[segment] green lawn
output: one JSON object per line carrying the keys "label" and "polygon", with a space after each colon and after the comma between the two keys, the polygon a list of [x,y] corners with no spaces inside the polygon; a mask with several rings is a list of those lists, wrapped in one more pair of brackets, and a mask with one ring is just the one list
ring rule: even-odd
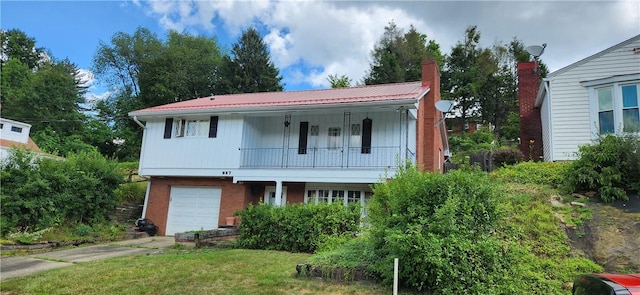
{"label": "green lawn", "polygon": [[374,285],[328,282],[315,279],[297,278],[295,268],[296,264],[304,262],[309,258],[309,254],[251,250],[197,250],[188,252],[141,256],[129,256],[79,264],[36,274],[31,276],[4,280],[0,285],[0,289],[3,295],[14,294],[253,294],[389,294],[390,290]]}

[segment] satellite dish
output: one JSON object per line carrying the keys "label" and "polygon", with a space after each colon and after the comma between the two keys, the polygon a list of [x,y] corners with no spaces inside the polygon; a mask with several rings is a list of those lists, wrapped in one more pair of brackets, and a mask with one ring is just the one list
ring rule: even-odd
{"label": "satellite dish", "polygon": [[450,111],[451,111],[453,105],[452,101],[446,100],[441,100],[435,103],[436,110],[437,109],[442,112],[447,113]]}
{"label": "satellite dish", "polygon": [[542,55],[547,44],[545,42],[542,46],[536,45],[527,46],[525,49],[527,52],[533,56],[534,56],[534,59],[538,60],[538,57]]}

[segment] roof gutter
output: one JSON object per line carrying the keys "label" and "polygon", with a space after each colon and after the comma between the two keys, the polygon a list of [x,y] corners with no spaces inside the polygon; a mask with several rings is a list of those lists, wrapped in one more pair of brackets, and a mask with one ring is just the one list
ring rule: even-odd
{"label": "roof gutter", "polygon": [[133,116],[133,120],[143,129],[146,129],[146,126],[145,125],[141,123],[142,122],[138,120],[137,116]]}

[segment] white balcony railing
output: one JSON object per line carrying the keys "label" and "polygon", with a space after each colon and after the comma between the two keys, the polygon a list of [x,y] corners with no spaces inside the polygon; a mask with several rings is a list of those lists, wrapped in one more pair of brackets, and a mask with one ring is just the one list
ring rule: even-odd
{"label": "white balcony railing", "polygon": [[409,150],[401,152],[401,147],[372,147],[367,150],[357,147],[345,149],[346,148],[308,148],[304,149],[292,148],[285,149],[281,148],[241,148],[241,168],[381,168],[394,167],[399,163],[403,163],[407,160],[414,162],[415,158],[414,153]]}

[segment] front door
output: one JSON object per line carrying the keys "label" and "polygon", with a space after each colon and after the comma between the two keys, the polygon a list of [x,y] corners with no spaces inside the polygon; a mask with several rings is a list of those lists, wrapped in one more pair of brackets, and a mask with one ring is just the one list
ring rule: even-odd
{"label": "front door", "polygon": [[[265,189],[264,199],[264,203],[267,204],[277,205],[276,202],[276,190],[275,186],[266,186]],[[283,185],[282,190],[282,204],[286,204],[287,187]]]}

